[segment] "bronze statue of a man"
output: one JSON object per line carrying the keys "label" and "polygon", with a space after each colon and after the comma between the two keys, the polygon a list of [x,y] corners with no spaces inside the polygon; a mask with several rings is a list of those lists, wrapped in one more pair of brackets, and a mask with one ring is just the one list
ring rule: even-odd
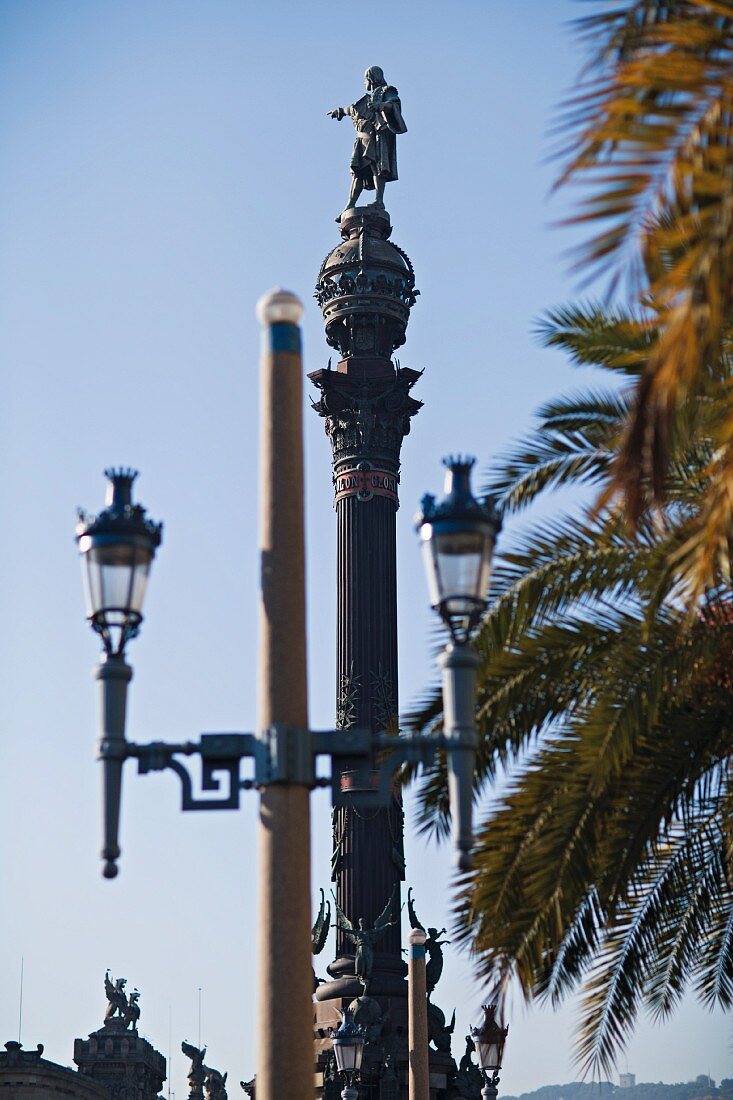
{"label": "bronze statue of a man", "polygon": [[353,208],[364,188],[376,191],[376,204],[382,207],[385,183],[397,180],[396,135],[407,132],[407,128],[402,117],[400,99],[396,88],[386,83],[382,69],[376,65],[366,70],[365,79],[367,94],[350,106],[336,108],[328,113],[329,117],[340,121],[345,115],[350,115],[356,131],[356,136],[350,166],[352,182],[346,210]]}

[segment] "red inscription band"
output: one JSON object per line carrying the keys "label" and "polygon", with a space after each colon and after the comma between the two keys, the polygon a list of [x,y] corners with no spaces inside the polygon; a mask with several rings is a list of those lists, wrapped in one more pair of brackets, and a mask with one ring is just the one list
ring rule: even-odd
{"label": "red inscription band", "polygon": [[364,502],[371,500],[375,496],[386,497],[398,505],[398,477],[394,474],[384,470],[371,468],[365,463],[360,463],[358,468],[350,469],[335,475],[335,503],[349,496],[356,496],[359,501]]}

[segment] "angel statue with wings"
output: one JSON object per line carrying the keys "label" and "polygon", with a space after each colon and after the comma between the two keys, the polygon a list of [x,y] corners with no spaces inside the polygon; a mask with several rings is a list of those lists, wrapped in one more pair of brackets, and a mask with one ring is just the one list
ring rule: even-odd
{"label": "angel statue with wings", "polygon": [[372,928],[366,928],[364,918],[359,918],[356,928],[336,903],[337,927],[352,940],[355,946],[355,975],[362,985],[366,995],[367,985],[371,978],[374,959],[374,945],[387,928],[397,923],[399,917],[390,920],[397,885],[394,890],[382,912]]}
{"label": "angel statue with wings", "polygon": [[423,931],[427,937],[425,947],[428,958],[426,966],[426,983],[428,999],[434,990],[442,974],[444,963],[442,946],[452,943],[448,940],[439,938],[448,931],[445,927],[439,931],[434,927],[430,927],[426,930],[417,917],[412,896],[412,887],[408,891],[408,912],[411,928]]}

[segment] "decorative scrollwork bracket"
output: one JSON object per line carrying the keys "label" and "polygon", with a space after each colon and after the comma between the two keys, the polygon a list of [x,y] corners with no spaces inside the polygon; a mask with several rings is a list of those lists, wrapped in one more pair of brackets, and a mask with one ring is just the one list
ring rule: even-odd
{"label": "decorative scrollwork bracket", "polygon": [[[125,691],[128,679],[123,668],[109,668],[109,662],[104,677],[100,677],[104,694],[103,720],[98,753],[104,769],[104,844],[105,876],[116,876],[120,851],[118,843],[123,763],[130,758],[137,760],[139,775],[171,769],[180,778],[182,811],[239,809],[241,790],[280,784],[298,784],[309,788],[330,787],[333,805],[376,807],[392,803],[395,777],[406,764],[431,765],[437,749],[447,744],[442,736],[398,736],[357,728],[314,731],[283,725],[274,725],[259,733],[204,733],[197,742],[136,744],[125,739]],[[195,793],[191,772],[181,758],[195,755],[201,758],[200,794]],[[317,774],[317,759],[325,757],[331,757],[330,776]],[[248,758],[254,761],[250,776],[241,776],[241,763]]]}
{"label": "decorative scrollwork bracket", "polygon": [[[256,756],[257,740],[253,734],[227,733],[202,734],[199,743],[169,744],[157,741],[147,745],[129,744],[128,756],[138,759],[138,774],[171,769],[180,777],[182,790],[182,810],[209,810],[238,809],[240,802],[240,790],[254,786],[254,781],[250,779],[240,780],[240,763],[243,758]],[[195,755],[201,756],[201,791],[208,792],[222,792],[223,773],[229,778],[221,796],[217,798],[194,796],[191,773],[176,755]]]}

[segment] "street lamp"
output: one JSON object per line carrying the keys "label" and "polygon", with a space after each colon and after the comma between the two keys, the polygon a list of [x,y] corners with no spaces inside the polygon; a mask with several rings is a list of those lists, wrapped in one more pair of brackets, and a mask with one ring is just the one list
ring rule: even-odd
{"label": "street lamp", "polygon": [[138,633],[142,620],[142,605],[151,564],[161,540],[162,526],[147,518],[143,506],[132,503],[132,486],[137,472],[130,469],[108,469],[104,472],[109,482],[104,509],[95,516],[79,511],[76,537],[81,557],[87,604],[87,618],[95,632],[101,636],[104,654],[95,672],[101,691],[100,758],[105,760],[103,776],[104,836],[102,851],[104,877],[115,878],[120,852],[118,837],[123,763],[126,755],[125,724],[127,686],[132,678],[132,670],[125,660],[126,642]]}
{"label": "street lamp", "polygon": [[[464,869],[472,843],[471,800],[475,740],[473,709],[476,658],[468,641],[468,625],[483,602],[474,594],[467,614],[468,598],[462,588],[460,603],[442,580],[441,612],[451,617],[453,638],[442,657],[446,719],[444,735],[398,735],[358,728],[313,731],[293,722],[274,722],[255,733],[203,733],[197,741],[136,743],[126,739],[126,697],[132,671],[125,658],[126,643],[138,634],[142,620],[142,604],[150,568],[161,539],[162,525],[147,518],[145,507],[131,500],[135,470],[106,470],[109,483],[104,509],[94,516],[80,511],[76,534],[83,569],[90,625],[102,639],[103,651],[94,675],[101,687],[99,758],[103,765],[104,877],[115,878],[118,872],[122,769],[125,759],[136,759],[140,775],[169,768],[179,776],[182,790],[181,807],[184,811],[238,809],[242,790],[301,785],[307,788],[330,786],[333,806],[374,808],[391,803],[395,775],[407,764],[431,765],[437,750],[446,750],[450,772],[450,796],[458,865]],[[422,538],[435,546],[445,525],[445,507],[426,496],[423,502]],[[272,585],[272,578],[263,574],[263,593],[269,602],[280,600],[292,613],[276,623],[288,644],[294,635],[290,623],[295,600],[286,600]],[[484,544],[489,556],[499,522],[491,508],[473,501],[474,509],[492,535]],[[178,756],[200,756],[202,797],[196,794],[190,773]],[[442,577],[453,575],[442,564],[451,550],[439,544],[433,556]],[[330,777],[316,776],[315,760],[324,755],[333,759]],[[341,773],[348,763],[358,781],[349,789],[342,788]],[[270,489],[272,508],[290,518],[281,495]],[[281,641],[282,655],[269,663],[278,670],[288,665],[287,646]],[[252,778],[240,777],[240,763],[250,757],[254,762]],[[294,572],[285,559],[280,573],[290,581]],[[374,786],[374,751],[382,751]],[[483,585],[489,571],[483,566],[476,574]],[[467,473],[471,464],[463,463],[450,467]],[[290,542],[278,541],[287,560]],[[467,572],[459,568],[452,573],[461,577]],[[466,510],[466,491],[459,499]],[[262,464],[267,477],[272,464]],[[281,674],[270,678],[282,684]]]}
{"label": "street lamp", "polygon": [[475,1044],[479,1066],[485,1078],[485,1086],[482,1092],[482,1100],[496,1100],[499,1075],[502,1063],[503,1051],[508,1032],[508,1025],[502,1028],[495,1018],[497,1004],[482,1005],[484,1018],[479,1028],[470,1027],[472,1038]]}
{"label": "street lamp", "polygon": [[442,675],[445,738],[448,751],[448,775],[453,837],[457,866],[464,871],[471,868],[472,828],[472,787],[476,746],[475,711],[478,658],[470,642],[471,632],[485,610],[493,550],[502,523],[491,498],[479,501],[472,495],[470,481],[474,459],[449,458],[444,460],[447,471],[445,485],[446,497],[439,502],[431,495],[424,496],[416,524],[422,543],[432,605],[449,628],[451,638],[439,659]]}
{"label": "street lamp", "polygon": [[342,1100],[358,1100],[358,1091],[354,1084],[356,1078],[360,1070],[365,1042],[365,1031],[355,1023],[351,1009],[347,1007],[341,1011],[342,1021],[338,1029],[331,1032],[337,1069],[346,1078],[346,1085],[342,1093]]}

